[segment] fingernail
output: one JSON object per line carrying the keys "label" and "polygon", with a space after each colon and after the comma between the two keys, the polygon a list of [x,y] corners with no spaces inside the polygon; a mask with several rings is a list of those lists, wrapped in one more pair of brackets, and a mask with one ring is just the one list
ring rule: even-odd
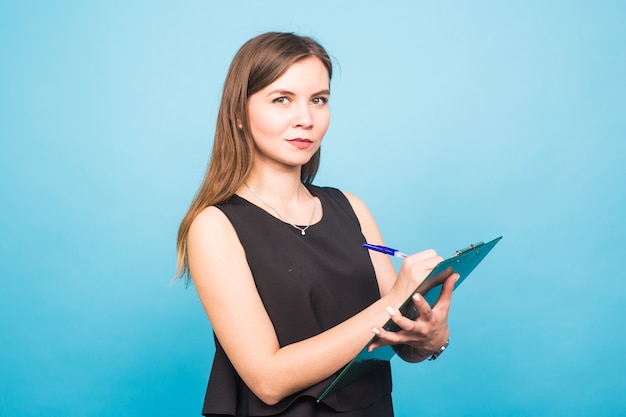
{"label": "fingernail", "polygon": [[379,335],[381,333],[379,329],[374,327],[370,329],[372,330],[371,331],[377,335]]}
{"label": "fingernail", "polygon": [[414,301],[419,302],[421,298],[419,294],[417,293],[413,295],[413,297]]}
{"label": "fingernail", "polygon": [[388,306],[387,305],[386,310],[389,314],[390,316],[394,316],[395,314],[395,313],[392,307]]}
{"label": "fingernail", "polygon": [[459,274],[456,274],[455,282],[457,282],[459,280],[460,276]]}

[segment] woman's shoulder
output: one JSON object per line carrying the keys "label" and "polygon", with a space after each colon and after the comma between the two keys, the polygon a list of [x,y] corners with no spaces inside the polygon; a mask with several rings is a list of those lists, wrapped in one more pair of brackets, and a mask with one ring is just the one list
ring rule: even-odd
{"label": "woman's shoulder", "polygon": [[313,193],[319,197],[324,196],[338,204],[344,212],[348,212],[360,222],[371,217],[370,211],[364,201],[359,197],[357,195],[350,192],[333,187],[325,186],[322,187],[318,186],[310,186]]}
{"label": "woman's shoulder", "polygon": [[352,201],[361,201],[359,197],[352,193],[335,187],[329,186],[319,186],[310,184],[306,186],[316,195],[323,194],[332,198],[347,199],[351,202]]}
{"label": "woman's shoulder", "polygon": [[189,231],[188,239],[191,241],[203,240],[210,236],[218,236],[232,232],[232,227],[225,214],[217,206],[213,205],[205,208],[199,212],[192,222]]}
{"label": "woman's shoulder", "polygon": [[359,197],[351,192],[337,188],[329,186],[318,186],[310,185],[311,189],[315,195],[325,194],[331,198],[343,200],[347,201],[352,207],[355,211],[359,209],[366,208],[364,201]]}

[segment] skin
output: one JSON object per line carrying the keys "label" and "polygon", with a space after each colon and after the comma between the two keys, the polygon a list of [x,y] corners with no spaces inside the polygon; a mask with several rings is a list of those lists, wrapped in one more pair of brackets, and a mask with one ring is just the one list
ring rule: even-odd
{"label": "skin", "polygon": [[[432,249],[409,256],[403,263],[398,274],[388,256],[372,252],[371,256],[382,297],[355,316],[320,334],[297,343],[280,347],[273,327],[256,289],[243,249],[231,224],[220,210],[214,207],[207,207],[193,221],[188,236],[188,259],[195,287],[217,337],[236,370],[251,390],[264,402],[271,405],[330,376],[350,361],[376,333],[380,338],[371,347],[389,344],[404,344],[399,353],[404,359],[412,361],[421,360],[444,344],[449,336],[447,318],[455,276],[445,281],[440,298],[432,309],[421,297],[414,300],[420,315],[415,321],[399,316],[397,309],[442,258]],[[308,58],[293,65],[278,80],[249,98],[249,124],[256,146],[251,173],[246,181],[263,198],[262,202],[244,185],[238,190],[237,194],[285,221],[296,224],[309,224],[314,212],[313,223],[319,222],[323,215],[323,206],[300,183],[300,170],[319,147],[328,127],[330,116],[327,100],[329,96],[329,76],[323,64],[316,58]],[[381,233],[365,204],[356,196],[345,193],[361,223],[364,236],[370,243],[383,244]],[[386,332],[380,327],[390,317],[402,328],[399,333]]]}

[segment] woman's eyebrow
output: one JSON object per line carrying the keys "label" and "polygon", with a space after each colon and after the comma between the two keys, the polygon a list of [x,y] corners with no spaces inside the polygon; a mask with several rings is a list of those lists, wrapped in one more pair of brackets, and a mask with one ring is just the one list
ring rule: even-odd
{"label": "woman's eyebrow", "polygon": [[[293,96],[297,94],[293,92],[288,90],[281,89],[277,89],[269,92],[267,95],[270,96],[275,94],[280,95]],[[311,95],[311,96],[324,95],[330,95],[330,90],[328,89],[323,89]]]}
{"label": "woman's eyebrow", "polygon": [[313,96],[322,95],[330,95],[330,90],[328,89],[324,89],[314,94],[313,95]]}
{"label": "woman's eyebrow", "polygon": [[277,90],[270,91],[267,95],[269,96],[277,94],[278,95],[283,95],[292,96],[296,94],[288,90],[278,89]]}

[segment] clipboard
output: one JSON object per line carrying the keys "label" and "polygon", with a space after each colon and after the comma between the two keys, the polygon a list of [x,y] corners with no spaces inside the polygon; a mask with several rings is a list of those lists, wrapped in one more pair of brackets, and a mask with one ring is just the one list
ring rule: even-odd
{"label": "clipboard", "polygon": [[[467,248],[456,251],[453,256],[439,263],[416,289],[431,306],[437,301],[441,292],[443,282],[438,282],[437,276],[451,266],[454,272],[460,275],[454,287],[455,290],[503,237],[501,236],[486,243],[481,242],[471,245]],[[368,346],[377,339],[375,335],[365,346],[358,355],[350,361],[318,398],[317,402],[332,394],[392,359],[396,353],[392,346],[383,346],[368,352]],[[417,318],[418,312],[410,296],[399,308],[401,314],[413,320]],[[390,318],[383,327],[386,331],[397,331],[400,329]]]}

